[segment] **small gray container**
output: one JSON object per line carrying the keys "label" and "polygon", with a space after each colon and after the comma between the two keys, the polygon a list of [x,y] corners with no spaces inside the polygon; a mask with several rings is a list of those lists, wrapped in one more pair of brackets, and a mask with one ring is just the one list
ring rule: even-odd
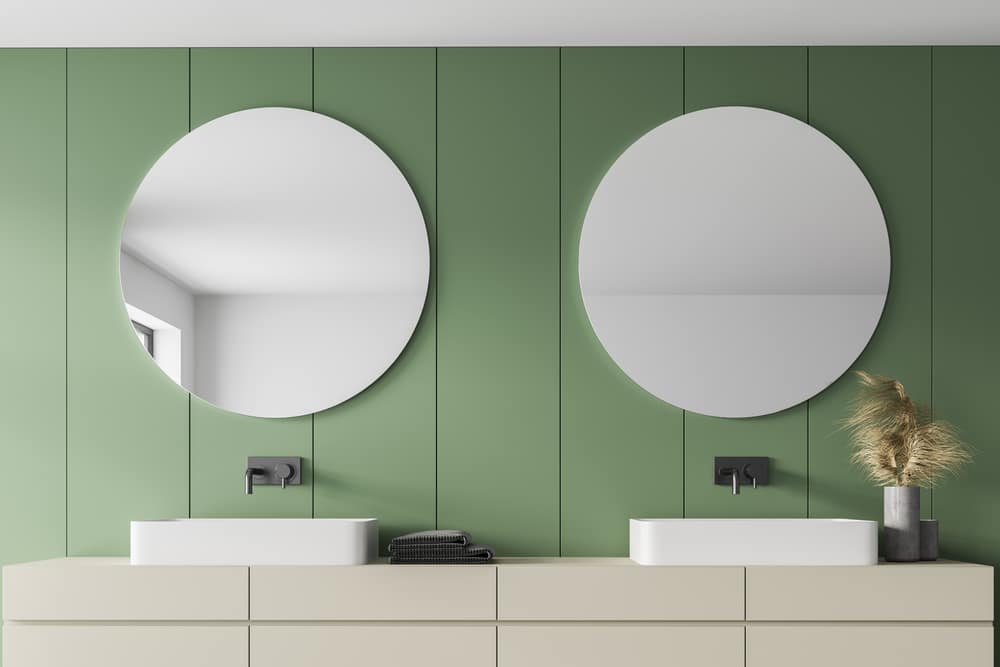
{"label": "small gray container", "polygon": [[920,560],[920,488],[909,486],[884,486],[883,549],[886,561],[911,562]]}
{"label": "small gray container", "polygon": [[939,557],[939,531],[938,522],[935,518],[931,520],[921,520],[920,525],[920,559],[923,561],[936,561]]}

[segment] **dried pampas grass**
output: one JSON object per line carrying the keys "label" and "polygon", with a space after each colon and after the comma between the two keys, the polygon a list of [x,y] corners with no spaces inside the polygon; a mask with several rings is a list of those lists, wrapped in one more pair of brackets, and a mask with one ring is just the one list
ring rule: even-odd
{"label": "dried pampas grass", "polygon": [[912,402],[901,383],[893,379],[858,371],[861,389],[843,426],[851,432],[853,452],[852,461],[865,469],[870,479],[882,486],[911,486],[932,487],[945,475],[953,472],[972,459],[970,451],[950,424],[932,420],[926,410]]}

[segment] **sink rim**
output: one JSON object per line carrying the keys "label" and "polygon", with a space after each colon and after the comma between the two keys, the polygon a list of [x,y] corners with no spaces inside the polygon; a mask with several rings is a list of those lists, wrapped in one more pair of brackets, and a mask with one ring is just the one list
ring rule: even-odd
{"label": "sink rim", "polygon": [[234,517],[230,518],[222,517],[208,517],[204,518],[194,517],[175,518],[141,519],[131,520],[129,524],[148,523],[183,523],[194,522],[201,523],[244,522],[280,522],[284,523],[307,522],[329,522],[358,523],[377,522],[378,518],[371,517],[359,518],[313,517]]}
{"label": "sink rim", "polygon": [[239,517],[213,517],[140,520],[130,521],[130,565],[235,566],[296,565],[362,565],[377,559],[379,552],[379,522],[377,518]]}
{"label": "sink rim", "polygon": [[832,523],[877,524],[876,520],[840,518],[805,518],[801,517],[783,518],[774,517],[750,518],[731,518],[715,517],[711,518],[689,517],[658,518],[654,517],[638,517],[629,519],[630,521],[654,523],[659,522],[709,523],[718,522],[759,523]]}
{"label": "sink rim", "polygon": [[668,565],[793,566],[856,566],[873,565],[878,562],[878,522],[873,520],[832,518],[649,518],[629,520],[629,559],[642,565]]}

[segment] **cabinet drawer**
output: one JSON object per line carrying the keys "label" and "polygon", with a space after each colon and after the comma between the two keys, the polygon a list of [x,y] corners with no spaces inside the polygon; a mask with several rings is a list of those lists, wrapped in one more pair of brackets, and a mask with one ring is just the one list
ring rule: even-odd
{"label": "cabinet drawer", "polygon": [[882,565],[867,567],[747,567],[747,620],[788,621],[988,621],[993,619],[993,571],[991,567],[956,563],[925,563],[927,564]]}
{"label": "cabinet drawer", "polygon": [[3,571],[3,612],[5,620],[32,621],[217,621],[248,620],[248,569],[244,567],[130,566],[117,559],[79,559],[80,567],[67,567],[64,561],[46,561],[5,567]]}
{"label": "cabinet drawer", "polygon": [[744,665],[744,630],[742,626],[643,626],[586,624],[578,625],[527,625],[501,626],[499,633],[498,667],[606,667],[610,665],[627,665],[631,667],[662,667],[670,665],[693,665],[735,667]]}
{"label": "cabinet drawer", "polygon": [[496,629],[492,626],[386,626],[344,625],[340,626],[306,625],[254,625],[251,629],[251,667],[314,667],[318,665],[363,665],[367,667],[441,667],[445,665],[462,665],[479,666],[494,665],[496,658]]}
{"label": "cabinet drawer", "polygon": [[91,624],[73,625],[7,623],[4,627],[2,664],[8,667],[135,667],[139,665],[146,667],[245,667],[248,663],[248,630],[247,626],[193,625],[178,625],[162,626],[152,625],[132,626],[126,625],[104,626]]}
{"label": "cabinet drawer", "polygon": [[633,620],[686,620],[697,621],[742,620],[744,616],[744,569],[740,567],[661,567],[630,564],[608,565],[527,565],[512,564],[498,566],[498,586],[499,618],[503,620]]}
{"label": "cabinet drawer", "polygon": [[299,567],[267,566],[251,568],[251,619],[256,620],[287,621],[337,621],[341,620],[404,621],[496,620],[496,568],[491,566],[380,565]]}
{"label": "cabinet drawer", "polygon": [[839,625],[767,626],[749,626],[747,630],[747,667],[842,667],[846,665],[904,665],[908,667],[937,667],[956,664],[962,667],[993,667],[993,627],[987,624],[952,624],[908,626],[877,624],[843,624]]}

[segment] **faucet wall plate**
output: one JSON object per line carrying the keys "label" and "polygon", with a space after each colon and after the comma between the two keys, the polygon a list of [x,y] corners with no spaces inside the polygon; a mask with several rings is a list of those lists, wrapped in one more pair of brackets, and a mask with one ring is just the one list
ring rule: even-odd
{"label": "faucet wall plate", "polygon": [[302,485],[302,457],[270,457],[252,456],[247,458],[247,468],[253,468],[263,472],[253,474],[253,486],[273,485],[282,486],[282,480],[280,472],[283,466],[291,467],[291,476],[284,481],[288,485]]}
{"label": "faucet wall plate", "polygon": [[746,486],[753,486],[756,479],[756,486],[768,485],[769,481],[769,457],[720,457],[716,456],[714,462],[714,485],[732,486],[732,477],[730,473],[724,471],[735,469],[739,471],[740,484]]}

